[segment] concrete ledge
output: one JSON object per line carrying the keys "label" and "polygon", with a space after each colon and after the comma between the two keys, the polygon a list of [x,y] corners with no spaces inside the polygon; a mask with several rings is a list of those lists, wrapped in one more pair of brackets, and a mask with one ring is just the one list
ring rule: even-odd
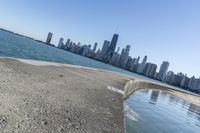
{"label": "concrete ledge", "polygon": [[124,99],[126,99],[132,94],[136,91],[140,89],[157,89],[165,91],[167,91],[172,94],[185,100],[191,103],[193,103],[197,105],[200,105],[200,96],[190,92],[184,90],[168,87],[150,82],[143,80],[131,79],[133,80],[128,80],[126,83],[124,90]]}

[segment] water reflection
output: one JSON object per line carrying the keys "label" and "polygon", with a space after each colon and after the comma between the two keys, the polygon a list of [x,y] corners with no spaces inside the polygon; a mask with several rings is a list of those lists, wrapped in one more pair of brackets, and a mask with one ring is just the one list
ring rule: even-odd
{"label": "water reflection", "polygon": [[161,93],[159,93],[163,96],[161,97],[166,97],[168,93],[165,91],[161,91]]}
{"label": "water reflection", "polygon": [[158,100],[159,94],[161,92],[154,90],[151,92],[150,100],[149,103],[154,104],[156,104],[157,100]]}
{"label": "water reflection", "polygon": [[142,88],[141,93],[148,94],[150,90],[148,89],[143,89]]}
{"label": "water reflection", "polygon": [[196,120],[197,118],[200,122],[200,107],[196,105],[191,103],[188,109],[188,115],[190,115],[196,117]]}
{"label": "water reflection", "polygon": [[134,120],[129,119],[128,115],[125,114],[126,125],[127,133],[141,133],[139,132],[148,133],[199,133],[200,131],[200,106],[188,102],[169,93],[169,92],[153,89],[143,89],[134,93],[129,99],[125,101],[125,104],[129,106],[138,116],[138,117],[137,121],[132,121]]}

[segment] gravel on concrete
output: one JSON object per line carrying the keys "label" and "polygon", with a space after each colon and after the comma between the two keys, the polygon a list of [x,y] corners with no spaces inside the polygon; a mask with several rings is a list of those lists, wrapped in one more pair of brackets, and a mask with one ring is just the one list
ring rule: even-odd
{"label": "gravel on concrete", "polygon": [[123,90],[128,77],[118,74],[99,70],[95,70],[84,68],[61,66],[46,66],[44,65],[40,66],[27,64],[13,59],[1,59],[0,60],[0,132],[4,133],[57,133],[61,132],[66,133],[124,133],[123,100],[123,95],[108,89],[107,86],[112,86]]}

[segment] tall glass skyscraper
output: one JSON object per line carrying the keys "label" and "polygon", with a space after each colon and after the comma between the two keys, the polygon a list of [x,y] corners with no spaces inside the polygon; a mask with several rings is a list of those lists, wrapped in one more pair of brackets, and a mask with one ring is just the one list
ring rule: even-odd
{"label": "tall glass skyscraper", "polygon": [[110,44],[109,51],[108,52],[109,56],[112,56],[115,50],[118,39],[119,35],[118,34],[114,34]]}

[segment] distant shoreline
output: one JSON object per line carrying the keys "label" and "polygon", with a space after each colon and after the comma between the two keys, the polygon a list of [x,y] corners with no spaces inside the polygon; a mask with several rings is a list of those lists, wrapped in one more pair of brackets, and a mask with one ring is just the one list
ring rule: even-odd
{"label": "distant shoreline", "polygon": [[37,42],[45,44],[50,46],[55,47],[55,45],[53,44],[47,44],[43,41],[36,39],[33,38],[22,34],[17,33],[13,31],[8,30],[6,29],[0,28],[0,30],[10,33],[23,37],[30,39]]}

